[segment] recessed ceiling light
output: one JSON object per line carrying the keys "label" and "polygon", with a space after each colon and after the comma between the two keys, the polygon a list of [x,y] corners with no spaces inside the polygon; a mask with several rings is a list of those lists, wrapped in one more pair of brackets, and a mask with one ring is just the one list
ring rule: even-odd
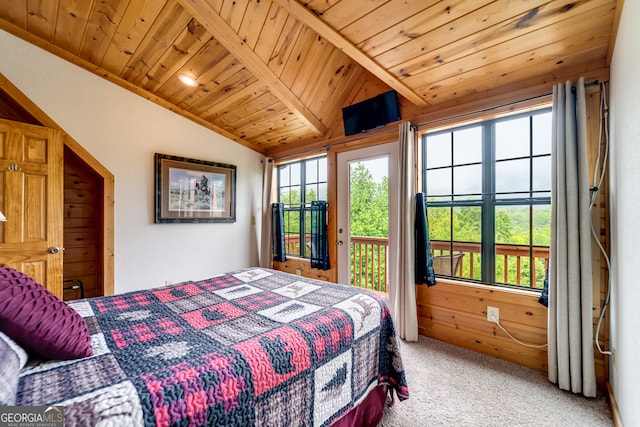
{"label": "recessed ceiling light", "polygon": [[188,75],[184,74],[179,74],[178,77],[184,84],[189,86],[194,87],[198,86],[198,83],[196,79]]}

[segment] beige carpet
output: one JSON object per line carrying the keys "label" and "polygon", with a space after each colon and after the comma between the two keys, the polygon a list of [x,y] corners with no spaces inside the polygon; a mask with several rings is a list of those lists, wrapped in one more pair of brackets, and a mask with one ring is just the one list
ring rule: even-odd
{"label": "beige carpet", "polygon": [[409,388],[410,398],[385,410],[385,414],[379,425],[384,427],[459,426],[578,426],[582,427],[603,426],[614,426],[605,396],[592,399],[560,390],[548,381],[544,373],[492,357],[420,336],[418,343],[402,342],[402,356]]}

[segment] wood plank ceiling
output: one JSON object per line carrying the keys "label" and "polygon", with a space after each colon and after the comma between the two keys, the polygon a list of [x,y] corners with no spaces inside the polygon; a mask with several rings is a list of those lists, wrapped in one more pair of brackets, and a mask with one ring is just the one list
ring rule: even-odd
{"label": "wood plank ceiling", "polygon": [[[222,134],[261,153],[278,157],[278,152],[343,135],[340,108],[375,94],[363,89],[364,84],[382,91],[393,89],[399,92],[402,110],[416,114],[544,84],[607,68],[612,49],[615,13],[621,8],[621,0],[192,0],[4,0],[0,2],[0,28],[26,40]],[[177,78],[182,73],[197,79],[197,87],[186,86]]]}

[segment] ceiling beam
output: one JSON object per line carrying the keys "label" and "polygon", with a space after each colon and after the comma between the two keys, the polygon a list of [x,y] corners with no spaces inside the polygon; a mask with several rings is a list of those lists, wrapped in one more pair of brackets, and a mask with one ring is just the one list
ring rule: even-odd
{"label": "ceiling beam", "polygon": [[339,33],[319,18],[312,12],[296,0],[272,0],[286,10],[292,15],[311,28],[359,64],[392,88],[417,107],[425,107],[429,106],[426,100],[420,96],[381,66]]}
{"label": "ceiling beam", "polygon": [[300,100],[256,54],[213,8],[206,1],[196,0],[177,0],[179,4],[192,14],[198,22],[202,25],[234,56],[252,73],[266,84],[274,95],[290,109],[295,113],[319,136],[325,135],[327,131],[326,127]]}

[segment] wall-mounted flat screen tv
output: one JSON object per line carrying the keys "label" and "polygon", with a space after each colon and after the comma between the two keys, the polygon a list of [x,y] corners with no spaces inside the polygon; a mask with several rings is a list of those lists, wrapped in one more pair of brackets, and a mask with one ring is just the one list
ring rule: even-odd
{"label": "wall-mounted flat screen tv", "polygon": [[396,91],[390,91],[378,95],[374,97],[346,107],[342,109],[345,136],[356,134],[385,126],[388,123],[400,120],[400,115]]}

